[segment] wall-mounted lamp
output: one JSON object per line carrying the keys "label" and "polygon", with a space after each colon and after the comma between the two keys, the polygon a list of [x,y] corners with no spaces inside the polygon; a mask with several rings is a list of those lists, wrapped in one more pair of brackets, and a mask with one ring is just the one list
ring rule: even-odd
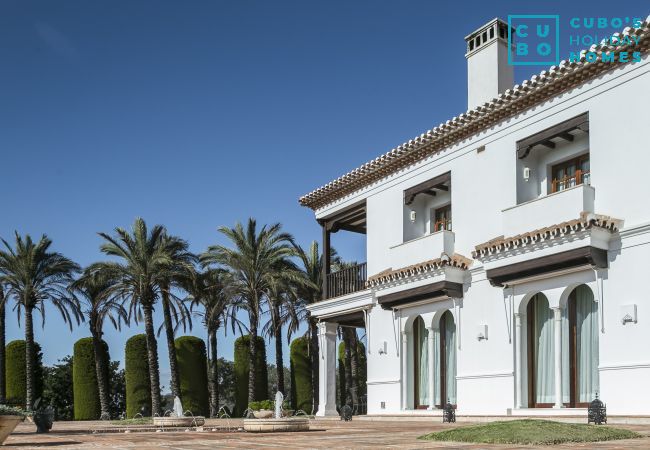
{"label": "wall-mounted lamp", "polygon": [[416,220],[416,211],[412,210],[410,212],[410,220],[413,224]]}
{"label": "wall-mounted lamp", "polygon": [[524,167],[523,172],[523,178],[525,181],[529,181],[531,174],[531,169],[528,167]]}
{"label": "wall-mounted lamp", "polygon": [[637,309],[636,304],[632,304],[628,305],[623,305],[620,307],[621,313],[621,321],[623,325],[630,323],[637,323]]}
{"label": "wall-mounted lamp", "polygon": [[380,348],[378,349],[378,353],[381,354],[387,354],[387,341],[383,341],[381,344]]}
{"label": "wall-mounted lamp", "polygon": [[487,340],[488,338],[488,328],[487,324],[482,324],[477,327],[477,339],[478,341]]}

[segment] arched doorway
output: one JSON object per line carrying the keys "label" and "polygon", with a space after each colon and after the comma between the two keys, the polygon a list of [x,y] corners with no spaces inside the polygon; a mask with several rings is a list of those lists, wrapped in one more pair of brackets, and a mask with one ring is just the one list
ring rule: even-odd
{"label": "arched doorway", "polygon": [[528,387],[528,407],[552,407],[555,402],[554,379],[554,333],[553,314],[546,297],[539,292],[531,298],[527,305],[527,333]]}
{"label": "arched doorway", "polygon": [[[565,358],[563,393],[563,401],[566,406],[573,407],[586,407],[595,397],[596,393],[599,389],[599,375],[598,370],[599,356],[598,305],[594,299],[593,293],[589,287],[581,284],[570,293],[567,304],[568,316],[568,324],[565,328],[568,333],[568,364]],[[565,370],[567,364],[569,370]]]}
{"label": "arched doorway", "polygon": [[[562,309],[561,320],[561,403],[566,407],[587,407],[590,401],[594,399],[599,387],[598,305],[590,288],[585,285],[580,285],[571,291],[567,300],[566,308]],[[542,293],[537,293],[528,302],[527,309],[528,406],[539,408],[555,406],[555,344],[554,340],[555,322],[547,299]]]}
{"label": "arched doorway", "polygon": [[449,311],[445,311],[440,318],[439,327],[439,336],[440,346],[438,356],[439,364],[435,365],[439,368],[437,383],[440,395],[436,397],[437,403],[436,407],[441,407],[449,401],[452,405],[456,405],[457,400],[456,391],[456,327],[452,313]]}
{"label": "arched doorway", "polygon": [[414,368],[413,372],[414,376],[414,405],[416,409],[426,409],[429,405],[429,369],[431,365],[429,359],[429,346],[428,331],[422,318],[418,315],[413,324],[413,342]]}

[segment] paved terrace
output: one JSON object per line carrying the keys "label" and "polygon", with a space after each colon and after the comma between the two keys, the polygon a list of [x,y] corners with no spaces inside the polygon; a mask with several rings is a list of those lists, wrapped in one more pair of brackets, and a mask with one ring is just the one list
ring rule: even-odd
{"label": "paved terrace", "polygon": [[[366,420],[356,419],[348,423],[331,420],[313,420],[310,432],[295,433],[253,434],[241,432],[152,432],[106,433],[106,428],[116,428],[105,422],[56,422],[50,434],[36,434],[34,425],[26,422],[21,424],[5,443],[5,447],[22,449],[43,448],[66,449],[217,449],[247,449],[254,448],[277,449],[293,449],[342,448],[355,449],[408,448],[498,449],[532,448],[518,446],[435,443],[417,440],[418,435],[465,425],[467,422],[452,425],[440,423],[437,417],[429,421],[405,419]],[[553,448],[650,449],[650,424],[631,425],[615,425],[642,433],[647,437],[641,439],[596,443],[564,445]],[[223,424],[224,420],[208,420],[204,429]],[[241,425],[241,419],[235,419],[230,423],[236,426]]]}

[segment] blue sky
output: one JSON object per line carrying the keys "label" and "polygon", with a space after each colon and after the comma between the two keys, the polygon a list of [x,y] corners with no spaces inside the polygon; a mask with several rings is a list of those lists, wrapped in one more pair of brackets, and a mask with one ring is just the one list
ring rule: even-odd
{"label": "blue sky", "polygon": [[[429,1],[190,1],[45,1],[3,0],[0,4],[0,193],[0,236],[10,239],[13,232],[50,235],[55,248],[83,265],[100,260],[98,231],[110,232],[116,226],[128,227],[138,215],[151,224],[159,223],[188,240],[196,253],[221,240],[216,227],[256,217],[260,223],[281,222],[304,246],[321,234],[310,210],[300,207],[296,198],[466,109],[466,69],[464,36],[492,18],[512,14],[560,14],[562,58],[568,56],[569,17],[646,17],[650,11],[647,0],[632,0],[614,5],[606,1],[466,1],[461,3]],[[73,341],[88,334],[86,324],[69,333],[52,309],[44,329],[35,330],[48,364],[72,352]],[[345,258],[364,260],[364,239],[339,233],[333,243]],[[125,339],[143,329],[134,326],[119,333],[106,330],[113,359],[122,359]],[[220,339],[219,354],[232,359],[232,334]],[[7,340],[23,337],[11,312],[8,318]],[[164,385],[168,385],[168,364],[165,347],[159,347]],[[516,68],[517,83],[543,68]],[[273,346],[268,346],[269,361],[273,361]],[[198,323],[193,333],[204,336]]]}

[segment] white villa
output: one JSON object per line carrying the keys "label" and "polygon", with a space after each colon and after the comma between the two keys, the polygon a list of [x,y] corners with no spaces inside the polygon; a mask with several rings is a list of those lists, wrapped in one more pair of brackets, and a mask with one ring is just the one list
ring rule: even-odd
{"label": "white villa", "polygon": [[[448,401],[457,407],[457,415],[586,415],[586,405],[598,395],[607,405],[609,415],[650,415],[650,284],[650,213],[650,17],[638,28],[626,28],[621,35],[638,37],[638,43],[618,47],[594,46],[592,52],[641,52],[640,62],[608,62],[564,61],[517,85],[507,58],[509,25],[496,18],[467,37],[468,111],[424,133],[299,199],[301,204],[312,209],[323,230],[324,272],[323,300],[308,307],[319,322],[320,368],[318,416],[336,415],[336,331],[338,326],[364,327],[367,340],[367,409],[369,415],[441,415],[441,406]],[[330,235],[339,232],[362,233],[366,237],[367,263],[334,273],[329,269]]]}

